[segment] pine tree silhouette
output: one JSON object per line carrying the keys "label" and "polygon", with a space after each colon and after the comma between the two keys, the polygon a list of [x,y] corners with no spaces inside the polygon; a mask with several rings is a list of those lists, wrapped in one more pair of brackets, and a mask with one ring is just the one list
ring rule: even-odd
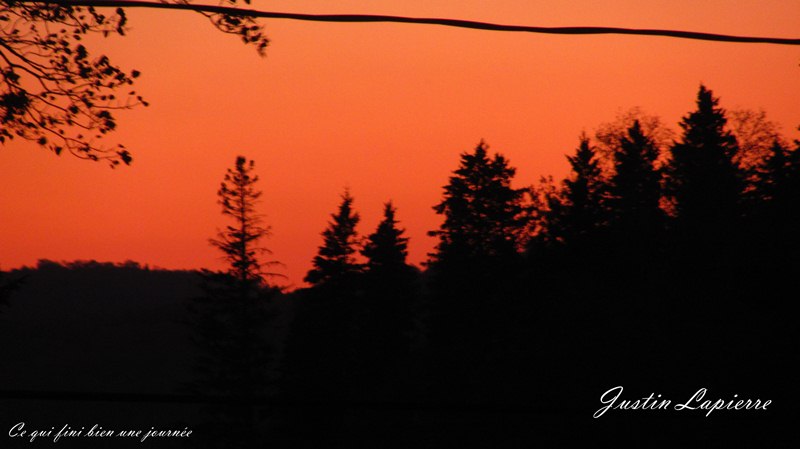
{"label": "pine tree silhouette", "polygon": [[[758,276],[768,282],[763,282],[772,287],[783,285],[787,290],[792,288],[789,284],[800,264],[800,237],[796,231],[800,226],[800,141],[795,141],[793,149],[776,139],[758,168],[754,187],[749,193],[749,200],[746,222],[750,224],[749,233],[745,242],[749,242],[750,252],[746,254],[751,263],[740,276]],[[763,285],[756,285],[751,295],[756,295]]]}
{"label": "pine tree silhouette", "polygon": [[358,235],[356,227],[360,219],[359,214],[352,209],[353,198],[347,189],[343,194],[337,213],[331,215],[332,220],[322,234],[324,241],[313,261],[313,267],[307,274],[305,281],[315,285],[344,282],[350,280],[362,270],[361,264],[356,261],[355,256],[358,250]]}
{"label": "pine tree silhouette", "polygon": [[548,230],[553,239],[568,245],[582,244],[593,235],[597,229],[607,224],[607,201],[608,187],[604,179],[596,149],[592,146],[588,137],[584,134],[580,138],[580,143],[574,154],[567,157],[571,167],[571,175],[563,181],[563,186],[559,194],[549,197]]}
{"label": "pine tree silhouette", "polygon": [[[502,154],[489,155],[487,146],[482,140],[472,152],[462,153],[460,163],[444,188],[444,198],[433,209],[445,218],[439,229],[428,233],[440,239],[429,261],[430,297],[430,333],[438,375],[436,394],[460,396],[466,385],[490,386],[485,380],[491,376],[486,360],[497,357],[511,339],[508,324],[511,309],[507,304],[515,299],[511,292],[517,281],[526,224],[523,199],[526,189],[513,188],[511,184],[516,171]],[[486,394],[481,387],[470,394]]]}
{"label": "pine tree silhouette", "polygon": [[358,386],[357,375],[359,368],[357,340],[359,329],[358,315],[362,295],[361,282],[362,266],[356,259],[359,248],[358,233],[356,227],[360,219],[359,214],[353,210],[353,198],[346,189],[336,212],[332,215],[328,226],[322,233],[323,243],[313,261],[313,267],[304,279],[312,284],[311,288],[299,292],[295,302],[296,310],[287,351],[287,390],[291,395],[318,399],[322,397],[349,397]]}
{"label": "pine tree silhouette", "polygon": [[[262,267],[264,263],[259,259],[259,255],[270,254],[269,250],[259,245],[260,240],[269,236],[269,228],[263,226],[263,217],[255,210],[262,193],[256,187],[259,177],[253,174],[255,162],[238,155],[233,169],[228,169],[218,192],[219,201],[224,215],[233,219],[234,223],[218,233],[216,238],[210,239],[210,243],[221,251],[228,263],[227,273],[244,285],[264,282]],[[270,265],[275,262],[266,262]]]}
{"label": "pine tree silhouette", "polygon": [[510,186],[517,169],[509,166],[505,157],[497,153],[491,159],[487,153],[488,147],[482,140],[472,153],[462,153],[460,165],[444,188],[444,199],[433,208],[437,214],[444,215],[445,219],[439,230],[428,233],[440,239],[432,256],[431,266],[446,270],[448,266],[463,268],[478,261],[481,265],[498,262],[516,256],[524,225],[522,217],[523,207],[522,202],[525,189],[515,189]]}
{"label": "pine tree silhouette", "polygon": [[361,252],[367,260],[366,267],[369,273],[378,274],[405,269],[407,267],[406,260],[408,253],[408,238],[403,235],[405,230],[397,227],[398,223],[395,218],[396,210],[390,201],[384,204],[383,218],[374,233],[369,236]]}
{"label": "pine tree silhouette", "polygon": [[275,382],[274,347],[269,340],[268,326],[274,314],[270,309],[271,302],[280,291],[267,283],[262,267],[276,263],[262,261],[258,255],[270,253],[258,243],[270,233],[256,209],[261,193],[256,186],[259,177],[253,174],[254,163],[239,155],[233,169],[228,169],[218,193],[223,215],[232,218],[233,222],[209,242],[223,253],[228,266],[225,272],[204,271],[202,287],[204,294],[190,302],[188,323],[192,329],[192,337],[199,354],[195,362],[196,379],[187,386],[192,393],[213,396],[232,402],[209,408],[210,421],[203,427],[207,437],[201,442],[215,448],[223,440],[226,447],[250,447],[264,436],[256,408],[251,402],[261,399],[270,393]]}
{"label": "pine tree silhouette", "polygon": [[682,139],[671,147],[671,158],[667,170],[668,191],[674,200],[675,213],[679,227],[702,238],[730,230],[730,225],[738,219],[741,195],[744,188],[743,177],[735,162],[738,146],[735,138],[726,127],[727,121],[724,110],[718,106],[719,100],[705,86],[701,85],[697,97],[697,110],[684,117],[680,124],[683,130]]}
{"label": "pine tree silhouette", "polygon": [[623,233],[634,232],[639,234],[648,233],[651,237],[661,224],[663,212],[660,207],[661,189],[660,183],[661,175],[654,165],[660,154],[654,141],[643,134],[639,121],[637,119],[627,131],[627,135],[621,136],[619,149],[614,155],[614,173],[610,180],[609,191],[610,196],[607,202],[609,206],[612,224],[621,228]]}
{"label": "pine tree silhouette", "polygon": [[380,385],[382,378],[390,374],[385,371],[407,355],[410,344],[410,334],[413,328],[412,318],[418,292],[417,281],[418,271],[406,263],[408,252],[408,238],[404,236],[405,230],[398,227],[398,222],[395,217],[396,210],[390,201],[384,204],[383,218],[374,233],[369,235],[362,250],[362,254],[367,260],[364,278],[364,296],[358,308],[359,348],[360,358],[364,367],[362,374],[367,382]]}

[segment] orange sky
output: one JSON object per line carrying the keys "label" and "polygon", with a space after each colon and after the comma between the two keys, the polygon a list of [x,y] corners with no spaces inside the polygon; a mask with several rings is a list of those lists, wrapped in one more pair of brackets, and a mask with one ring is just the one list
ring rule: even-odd
{"label": "orange sky", "polygon": [[[152,106],[120,113],[116,138],[134,152],[134,165],[112,171],[106,164],[55,156],[33,145],[18,141],[0,148],[0,267],[5,269],[34,264],[37,259],[122,261],[128,259],[166,268],[222,267],[219,256],[206,242],[224,222],[214,196],[222,177],[239,153],[255,160],[265,197],[261,208],[274,232],[266,244],[286,267],[287,283],[299,286],[321,241],[320,235],[345,186],[350,188],[362,218],[361,235],[374,231],[385,200],[392,198],[410,237],[411,262],[420,263],[435,242],[424,234],[441,222],[432,210],[461,152],[470,150],[483,138],[518,168],[517,185],[532,184],[541,174],[565,175],[567,166],[564,155],[575,147],[578,135],[614,118],[618,112],[638,105],[676,129],[679,118],[691,110],[701,81],[721,97],[724,108],[762,108],[793,138],[800,123],[800,48],[774,45],[716,43],[653,37],[532,35],[397,24],[339,24],[268,20],[267,30],[272,42],[264,59],[233,37],[216,32],[203,18],[190,12],[129,11],[129,36],[101,41],[95,52],[107,52],[118,65],[143,71],[137,89]],[[674,29],[797,38],[800,33],[800,4],[787,1],[476,1],[254,1],[254,8],[308,13],[366,13],[445,17],[542,26],[592,25]]]}

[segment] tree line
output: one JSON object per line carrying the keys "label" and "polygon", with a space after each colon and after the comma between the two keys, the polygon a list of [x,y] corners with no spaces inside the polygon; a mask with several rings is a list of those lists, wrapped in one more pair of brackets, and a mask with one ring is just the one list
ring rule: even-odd
{"label": "tree line", "polygon": [[[210,242],[227,256],[228,272],[204,272],[204,295],[192,302],[188,319],[200,354],[196,364],[197,379],[187,386],[190,391],[233,398],[231,405],[215,405],[209,431],[229,439],[231,427],[242,437],[242,448],[267,435],[300,435],[312,427],[319,441],[329,441],[354,421],[312,406],[289,414],[266,411],[247,401],[255,397],[277,397],[301,402],[396,401],[455,404],[525,404],[542,409],[556,407],[564,397],[587,402],[610,384],[693,386],[698,378],[737,388],[769,379],[774,389],[789,377],[774,356],[795,353],[797,338],[785,292],[791,292],[800,254],[800,142],[787,143],[762,116],[737,117],[753,131],[736,139],[730,128],[728,115],[710,89],[700,85],[695,108],[680,120],[680,134],[672,140],[657,120],[638,113],[603,128],[594,140],[583,134],[569,156],[570,174],[559,183],[547,177],[533,187],[513,187],[516,170],[503,155],[491,152],[485,142],[462,154],[434,210],[444,218],[439,228],[429,233],[439,241],[421,271],[407,262],[408,240],[391,200],[384,205],[383,217],[375,231],[361,239],[353,196],[346,190],[322,235],[322,243],[304,280],[311,286],[287,294],[277,287],[262,242],[270,233],[256,207],[260,196],[254,162],[239,156],[217,192],[223,213],[234,221]],[[290,295],[293,316],[290,334],[278,342],[268,329],[275,312],[269,307],[278,295]],[[358,433],[376,424],[368,415],[357,418]],[[694,376],[675,379],[689,365]],[[752,368],[760,362],[773,368],[768,370]]]}
{"label": "tree line", "polygon": [[[680,121],[680,134],[672,134],[655,118],[635,111],[601,127],[593,138],[582,134],[567,157],[571,172],[560,182],[547,177],[532,186],[513,186],[516,169],[483,141],[462,154],[433,210],[444,219],[431,234],[438,242],[422,269],[408,263],[408,239],[393,202],[384,203],[383,218],[374,231],[362,236],[352,193],[346,190],[321,235],[322,242],[305,279],[309,287],[286,293],[279,287],[278,268],[265,243],[271,232],[258,208],[261,195],[255,163],[240,155],[225,175],[217,195],[222,214],[230,220],[209,242],[226,257],[225,271],[202,270],[200,293],[190,300],[182,320],[194,346],[192,376],[180,385],[182,392],[201,399],[204,419],[192,444],[247,448],[264,441],[301,445],[338,443],[346,447],[371,434],[390,447],[451,447],[453,435],[472,435],[483,426],[514,440],[514,433],[576,428],[563,416],[590,416],[601,393],[616,385],[644,395],[654,391],[677,397],[701,387],[733,393],[749,392],[776,399],[776,413],[798,393],[791,370],[798,353],[794,277],[800,265],[797,231],[800,220],[800,141],[786,142],[762,113],[725,111],[711,91],[701,85],[695,108]],[[0,279],[0,308],[16,289],[35,282],[35,271]],[[512,418],[536,414],[539,427]],[[388,443],[383,436],[404,428],[404,436]],[[708,438],[730,438],[731,427]]]}

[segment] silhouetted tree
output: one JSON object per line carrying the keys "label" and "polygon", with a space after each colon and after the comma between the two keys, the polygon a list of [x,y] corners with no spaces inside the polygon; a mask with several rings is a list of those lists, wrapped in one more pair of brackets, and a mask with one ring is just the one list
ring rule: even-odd
{"label": "silhouetted tree", "polygon": [[[405,352],[409,345],[409,334],[412,329],[412,310],[415,305],[417,290],[417,270],[406,262],[408,251],[408,238],[404,236],[405,230],[399,227],[395,216],[396,210],[390,201],[385,204],[383,217],[375,232],[369,235],[361,252],[367,260],[364,278],[364,297],[358,310],[360,357],[366,366],[365,375],[371,377],[380,376],[382,371],[392,362],[396,362]],[[373,381],[381,379],[369,379]]]}
{"label": "silhouetted tree", "polygon": [[727,119],[724,110],[718,106],[719,101],[705,86],[701,85],[697,97],[697,110],[684,117],[680,124],[683,131],[682,138],[671,147],[671,157],[667,170],[668,191],[674,201],[674,212],[678,221],[678,226],[688,233],[693,233],[702,238],[728,231],[740,214],[739,205],[744,186],[742,176],[735,162],[738,150],[737,140],[726,127]]}
{"label": "silhouetted tree", "polygon": [[488,147],[482,140],[472,153],[462,153],[460,165],[444,188],[444,199],[434,207],[436,213],[445,216],[444,221],[439,230],[428,233],[440,239],[429,263],[435,271],[447,271],[452,267],[459,271],[475,265],[477,273],[488,267],[514,258],[518,253],[521,234],[525,227],[522,218],[524,189],[511,188],[511,183],[516,170],[508,165],[507,159],[499,153],[490,158],[487,153]]}
{"label": "silhouetted tree", "polygon": [[223,215],[233,218],[234,224],[226,226],[225,230],[219,231],[216,238],[210,239],[210,243],[222,252],[228,264],[227,273],[244,285],[263,282],[262,262],[258,259],[260,254],[269,253],[268,250],[259,245],[259,240],[269,236],[269,228],[262,225],[263,218],[256,210],[256,206],[262,194],[256,187],[259,177],[253,174],[254,162],[238,155],[234,168],[228,170],[218,192],[219,201]]}
{"label": "silhouetted tree", "polygon": [[797,231],[800,226],[800,140],[795,140],[793,149],[781,151],[777,146],[773,146],[773,156],[767,160],[770,176],[773,180],[771,192],[771,205],[776,214],[783,214],[784,225],[782,234],[789,245],[788,249],[792,252],[791,266],[797,268],[800,264],[800,236]]}
{"label": "silhouetted tree", "polygon": [[[749,254],[742,254],[749,262],[742,275],[757,276],[762,279],[771,279],[770,285],[785,285],[789,290],[795,272],[800,265],[800,237],[797,231],[800,226],[800,141],[795,141],[793,149],[776,138],[756,172],[755,187],[748,194],[748,214],[747,221],[750,233],[742,246],[748,243],[751,249]],[[764,287],[757,285],[756,290]]]}
{"label": "silhouetted tree", "polygon": [[702,84],[697,94],[696,109],[684,117],[680,123],[683,135],[670,148],[671,155],[665,168],[665,193],[667,209],[671,216],[668,222],[669,249],[665,254],[670,265],[668,277],[693,286],[690,290],[673,289],[674,301],[688,301],[710,310],[718,308],[721,301],[741,294],[745,290],[740,283],[744,278],[740,275],[747,269],[740,255],[749,252],[740,244],[746,240],[745,205],[745,173],[737,163],[738,143],[727,127],[726,111],[719,106],[719,100]]}
{"label": "silhouetted tree", "polygon": [[390,201],[384,205],[384,215],[375,232],[369,236],[361,252],[367,260],[366,267],[369,273],[378,274],[384,272],[403,270],[407,267],[406,260],[408,252],[408,238],[404,236],[404,229],[398,228],[395,216],[396,210]]}
{"label": "silhouetted tree", "polygon": [[564,180],[562,188],[558,195],[551,195],[548,199],[549,207],[548,222],[548,231],[553,235],[554,239],[566,244],[571,244],[585,241],[594,231],[607,223],[606,200],[608,188],[602,172],[596,150],[586,135],[581,135],[579,146],[573,155],[567,157],[571,167],[571,172],[568,178]]}
{"label": "silhouetted tree", "polygon": [[347,189],[344,194],[337,213],[332,215],[332,220],[322,234],[324,241],[313,261],[313,267],[305,277],[305,281],[315,285],[335,283],[351,280],[353,276],[361,272],[362,267],[355,259],[358,249],[358,235],[356,227],[360,219],[359,214],[352,209],[353,198]]}
{"label": "silhouetted tree", "polygon": [[259,437],[259,424],[255,406],[247,403],[267,395],[275,381],[273,367],[274,347],[269,340],[267,327],[273,314],[270,310],[271,301],[280,291],[266,283],[261,267],[274,263],[260,260],[259,255],[269,252],[258,242],[269,234],[255,208],[262,193],[255,187],[259,177],[253,174],[254,163],[239,155],[233,169],[228,169],[218,193],[223,215],[232,218],[233,224],[218,232],[218,236],[209,242],[224,254],[229,267],[223,272],[203,272],[203,295],[191,302],[189,309],[193,338],[199,354],[196,364],[197,379],[188,386],[195,393],[216,396],[233,403],[210,409],[213,419],[205,429],[209,437],[206,441],[210,446],[225,440],[227,447],[250,447]]}
{"label": "silhouetted tree", "polygon": [[290,395],[308,396],[317,399],[322,396],[349,396],[357,386],[356,379],[360,364],[357,360],[358,310],[361,303],[362,294],[360,286],[362,267],[356,260],[359,248],[358,234],[356,228],[360,218],[353,208],[353,198],[346,189],[336,212],[331,215],[331,220],[322,234],[323,243],[313,261],[313,267],[304,279],[313,286],[296,294],[294,319],[287,348],[286,379],[286,388]]}
{"label": "silhouetted tree", "polygon": [[508,324],[513,310],[507,305],[515,299],[511,292],[517,282],[520,267],[522,244],[526,227],[523,201],[525,190],[511,187],[515,171],[503,155],[488,156],[488,145],[481,141],[472,152],[462,153],[460,163],[444,188],[444,198],[433,209],[445,218],[439,229],[428,233],[440,239],[429,262],[430,296],[430,337],[439,377],[436,386],[437,394],[459,394],[465,385],[484,384],[493,364],[485,361],[497,357],[514,337]]}
{"label": "silhouetted tree", "polygon": [[788,211],[796,207],[800,202],[800,163],[800,141],[794,141],[795,148],[791,149],[776,138],[771,146],[760,168],[757,189],[763,201],[774,205],[777,210]]}
{"label": "silhouetted tree", "polygon": [[651,238],[661,225],[663,211],[660,207],[661,189],[661,176],[655,165],[659,155],[656,143],[645,135],[637,119],[623,136],[619,137],[619,149],[613,154],[614,172],[610,180],[608,203],[612,225],[616,226],[630,238],[632,232],[639,235],[648,234]]}
{"label": "silhouetted tree", "polygon": [[[641,134],[654,144],[659,153],[671,145],[675,138],[675,132],[663,124],[660,117],[648,114],[637,106],[626,111],[618,113],[614,121],[601,124],[595,134],[597,150],[603,170],[610,177],[614,172],[614,154],[621,150],[620,145],[622,137],[626,136],[633,123],[638,121]],[[667,155],[663,152],[662,156]]]}
{"label": "silhouetted tree", "polygon": [[755,170],[769,154],[774,142],[780,139],[779,125],[768,119],[765,110],[735,109],[728,111],[728,125],[737,142],[738,150],[735,157],[735,161],[742,170]]}
{"label": "silhouetted tree", "polygon": [[628,298],[642,298],[649,295],[650,286],[663,277],[661,250],[664,240],[665,215],[661,207],[661,172],[656,166],[660,151],[655,140],[647,134],[637,118],[625,130],[616,136],[616,142],[605,142],[606,146],[611,148],[609,169],[606,176],[601,177],[597,170],[597,158],[593,156],[589,145],[583,143],[574,157],[570,160],[574,171],[573,181],[567,187],[573,202],[567,203],[581,205],[576,211],[566,210],[568,219],[572,213],[574,220],[567,219],[567,224],[574,226],[568,234],[575,240],[566,239],[567,244],[578,243],[577,247],[568,248],[566,266],[571,267],[570,275],[586,283],[582,289],[573,287],[579,297],[587,297],[592,294],[613,295],[618,305]]}

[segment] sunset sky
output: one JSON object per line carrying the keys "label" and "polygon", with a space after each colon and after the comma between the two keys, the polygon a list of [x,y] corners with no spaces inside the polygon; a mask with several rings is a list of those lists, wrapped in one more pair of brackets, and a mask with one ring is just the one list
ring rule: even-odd
{"label": "sunset sky", "polygon": [[[254,159],[264,195],[261,209],[274,234],[264,243],[284,265],[287,285],[299,286],[321,241],[321,234],[347,186],[362,217],[360,235],[373,233],[385,201],[392,199],[410,238],[410,260],[419,265],[436,242],[425,234],[441,222],[432,210],[462,152],[471,150],[482,139],[508,157],[517,170],[517,186],[529,185],[548,173],[560,178],[567,173],[566,153],[573,151],[583,130],[591,135],[601,123],[612,121],[619,112],[638,106],[676,130],[679,119],[692,109],[700,82],[714,91],[725,108],[764,109],[790,139],[800,137],[800,46],[704,42],[660,37],[604,36],[563,36],[493,32],[407,24],[341,24],[272,20],[264,22],[271,41],[265,59],[234,37],[217,32],[202,16],[191,12],[130,10],[128,35],[93,42],[95,54],[107,53],[118,65],[143,72],[136,89],[152,106],[119,113],[119,129],[109,142],[123,142],[134,154],[134,165],[113,170],[106,165],[53,154],[21,140],[0,147],[0,269],[36,264],[37,259],[123,261],[128,259],[164,268],[222,268],[221,256],[207,241],[225,221],[215,200],[220,181],[238,154]],[[793,1],[535,1],[531,0],[253,1],[252,8],[288,12],[386,14],[467,19],[509,24],[548,26],[609,26],[677,29],[715,33],[800,38],[800,4]]]}

